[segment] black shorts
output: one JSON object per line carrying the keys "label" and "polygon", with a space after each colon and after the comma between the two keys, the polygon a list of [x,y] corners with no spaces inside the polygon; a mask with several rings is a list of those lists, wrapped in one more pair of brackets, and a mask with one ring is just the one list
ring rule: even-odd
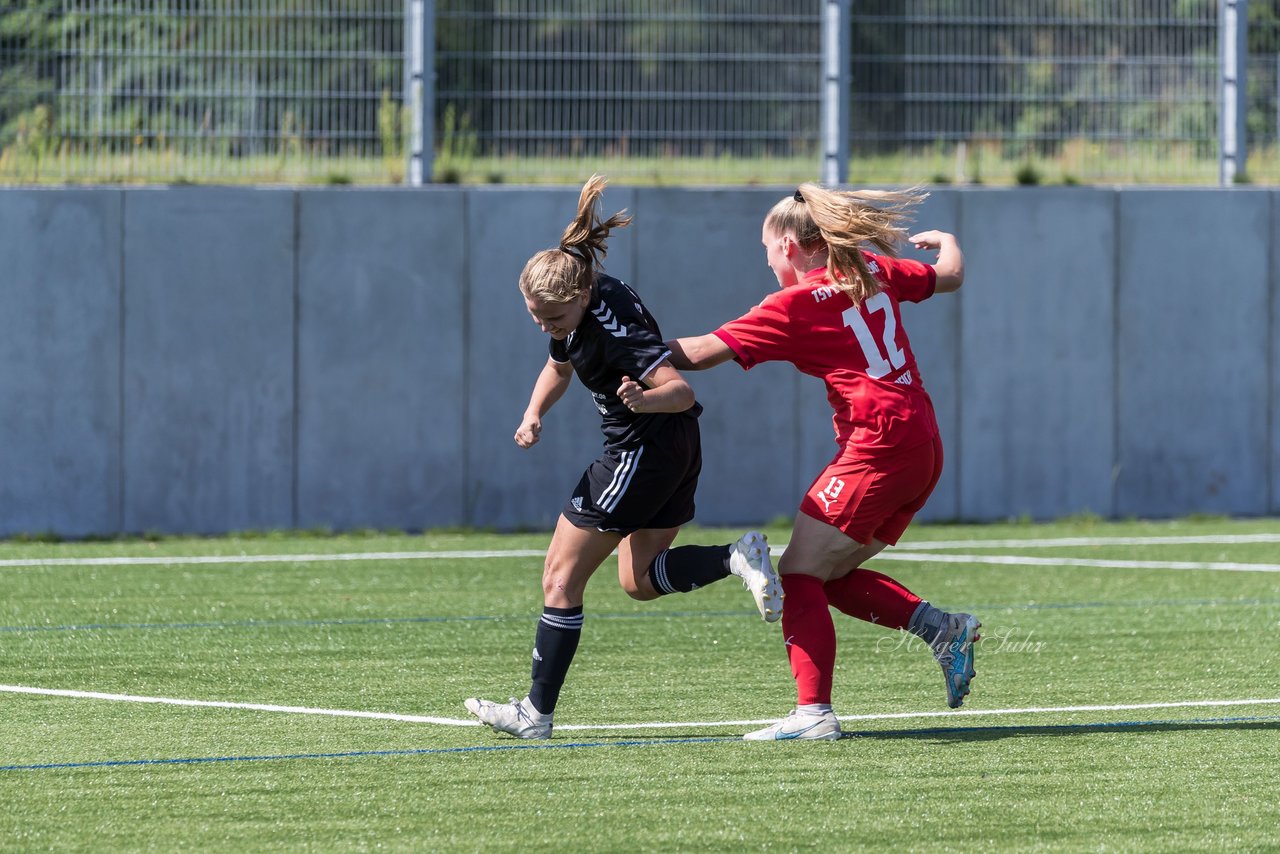
{"label": "black shorts", "polygon": [[700,434],[696,418],[670,418],[634,449],[606,448],[604,455],[588,467],[564,507],[563,514],[576,527],[619,533],[625,536],[639,529],[672,528],[686,524],[693,519],[695,510],[694,498],[701,469]]}

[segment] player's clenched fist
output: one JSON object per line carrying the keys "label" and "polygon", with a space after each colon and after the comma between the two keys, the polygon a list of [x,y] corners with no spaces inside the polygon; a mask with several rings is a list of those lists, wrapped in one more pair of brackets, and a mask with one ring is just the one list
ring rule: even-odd
{"label": "player's clenched fist", "polygon": [[624,376],[616,393],[619,398],[632,412],[641,412],[644,405],[644,386]]}
{"label": "player's clenched fist", "polygon": [[516,444],[522,448],[528,448],[535,444],[539,441],[540,433],[542,429],[540,419],[533,416],[526,415],[520,426],[517,430],[514,437]]}

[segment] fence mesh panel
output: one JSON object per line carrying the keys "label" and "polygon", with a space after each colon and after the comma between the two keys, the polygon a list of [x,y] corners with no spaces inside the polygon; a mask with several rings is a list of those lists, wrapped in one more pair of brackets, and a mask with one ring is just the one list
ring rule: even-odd
{"label": "fence mesh panel", "polygon": [[291,3],[231,0],[36,0],[5,14],[0,30],[0,64],[8,95],[0,104],[0,142],[10,159],[0,164],[0,175],[31,171],[54,177],[114,180],[301,180],[329,175],[335,180],[394,180],[403,171],[398,124],[403,76],[403,0]]}
{"label": "fence mesh panel", "polygon": [[816,170],[821,19],[818,4],[768,0],[712,0],[678,3],[655,0],[504,0],[487,3],[441,0],[437,4],[437,103],[441,117],[441,169],[449,176],[474,168],[507,179],[581,178],[582,162],[600,163],[613,177],[643,177],[653,180],[790,180],[796,176],[813,177]]}
{"label": "fence mesh panel", "polygon": [[1201,178],[1212,181],[1216,175],[1219,80],[1217,3],[1213,0],[1075,0],[863,0],[853,5],[852,156],[855,162],[889,162],[895,158],[904,171],[928,169],[927,179],[982,180],[984,168],[1003,172],[1020,167],[1051,169],[1069,179]]}
{"label": "fence mesh panel", "polygon": [[[399,182],[404,176],[405,0],[0,0],[0,181]],[[593,171],[642,183],[780,183],[816,179],[820,170],[822,3],[779,0],[434,0],[434,164],[434,180],[575,183]],[[1078,181],[1217,182],[1219,105],[1218,0],[853,0],[851,5],[850,174],[851,183]],[[1248,176],[1255,181],[1280,181],[1280,18],[1277,0],[1248,0]]]}

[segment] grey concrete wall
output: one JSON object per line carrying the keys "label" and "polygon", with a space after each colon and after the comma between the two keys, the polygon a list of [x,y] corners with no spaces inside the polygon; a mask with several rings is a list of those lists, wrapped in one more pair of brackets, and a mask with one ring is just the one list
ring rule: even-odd
{"label": "grey concrete wall", "polygon": [[464,521],[466,377],[464,312],[466,265],[463,251],[465,196],[461,193],[351,190],[335,192],[318,190],[299,193],[297,313],[297,526],[303,527],[420,529],[425,526],[461,525]]}
{"label": "grey concrete wall", "polygon": [[123,468],[122,526],[125,531],[215,531],[274,528],[293,524],[295,193],[282,190],[247,191],[215,188],[178,188],[126,192],[124,201]]}
{"label": "grey concrete wall", "polygon": [[1270,484],[1267,513],[1280,515],[1280,200],[1274,192],[1271,196],[1270,229],[1268,234],[1269,256],[1269,267],[1265,278],[1268,284],[1268,297],[1267,308],[1270,321],[1269,349],[1270,381],[1266,393],[1270,400],[1270,410],[1265,430],[1270,439],[1269,454],[1263,469],[1270,472]]}
{"label": "grey concrete wall", "polygon": [[1269,294],[1276,287],[1269,274],[1273,192],[1248,190],[1238,192],[1137,190],[1120,194],[1119,292],[1116,329],[1117,379],[1116,513],[1120,515],[1164,515],[1188,512],[1261,513],[1268,509],[1268,469],[1274,467],[1268,421]]}
{"label": "grey concrete wall", "polygon": [[0,285],[4,306],[0,320],[0,534],[53,531],[67,535],[84,535],[121,529],[121,402],[120,373],[122,192],[79,190],[17,190],[0,193]]}
{"label": "grey concrete wall", "polygon": [[963,483],[960,503],[964,515],[990,519],[1014,512],[1040,517],[1087,511],[1109,516],[1113,509],[1111,479],[1114,450],[1115,365],[1113,347],[1117,236],[1114,191],[1057,187],[1004,194],[976,193],[962,197],[966,228],[1001,236],[999,240],[966,241],[967,281],[964,289],[958,387],[962,394],[959,452]]}
{"label": "grey concrete wall", "polygon": [[[208,531],[284,527],[547,527],[601,442],[595,409],[579,385],[548,415],[541,443],[522,451],[511,441],[548,346],[525,312],[514,282],[529,254],[555,244],[576,205],[577,188],[267,189],[212,188],[0,190],[0,282],[7,308],[0,336],[0,390],[6,402],[0,458],[0,535],[50,530],[67,535],[129,531]],[[903,317],[945,437],[947,469],[922,519],[1052,517],[1086,510],[1108,516],[1280,513],[1280,233],[1275,190],[936,189],[917,217],[918,227],[956,231],[968,257],[963,291],[904,307]],[[677,189],[613,187],[604,195],[606,213],[626,206],[636,222],[613,236],[606,266],[641,292],[669,337],[702,334],[743,313],[776,286],[759,241],[762,214],[790,188]],[[823,384],[780,364],[744,371],[732,364],[689,377],[706,408],[699,522],[741,524],[791,515],[806,486],[835,451]]]}

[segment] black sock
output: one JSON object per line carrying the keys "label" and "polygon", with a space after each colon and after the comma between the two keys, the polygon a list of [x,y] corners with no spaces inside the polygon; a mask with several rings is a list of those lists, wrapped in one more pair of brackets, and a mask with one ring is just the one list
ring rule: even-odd
{"label": "black sock", "polygon": [[661,595],[679,592],[687,592],[708,585],[730,575],[728,564],[731,546],[685,546],[665,550],[656,557],[650,568],[650,577],[656,591]]}
{"label": "black sock", "polygon": [[926,644],[933,645],[940,631],[947,614],[926,601],[921,601],[911,617],[907,627],[908,631],[922,638]]}
{"label": "black sock", "polygon": [[532,656],[532,682],[529,694],[530,703],[540,714],[549,714],[553,711],[579,642],[583,620],[583,607],[559,608],[545,606],[538,624]]}

